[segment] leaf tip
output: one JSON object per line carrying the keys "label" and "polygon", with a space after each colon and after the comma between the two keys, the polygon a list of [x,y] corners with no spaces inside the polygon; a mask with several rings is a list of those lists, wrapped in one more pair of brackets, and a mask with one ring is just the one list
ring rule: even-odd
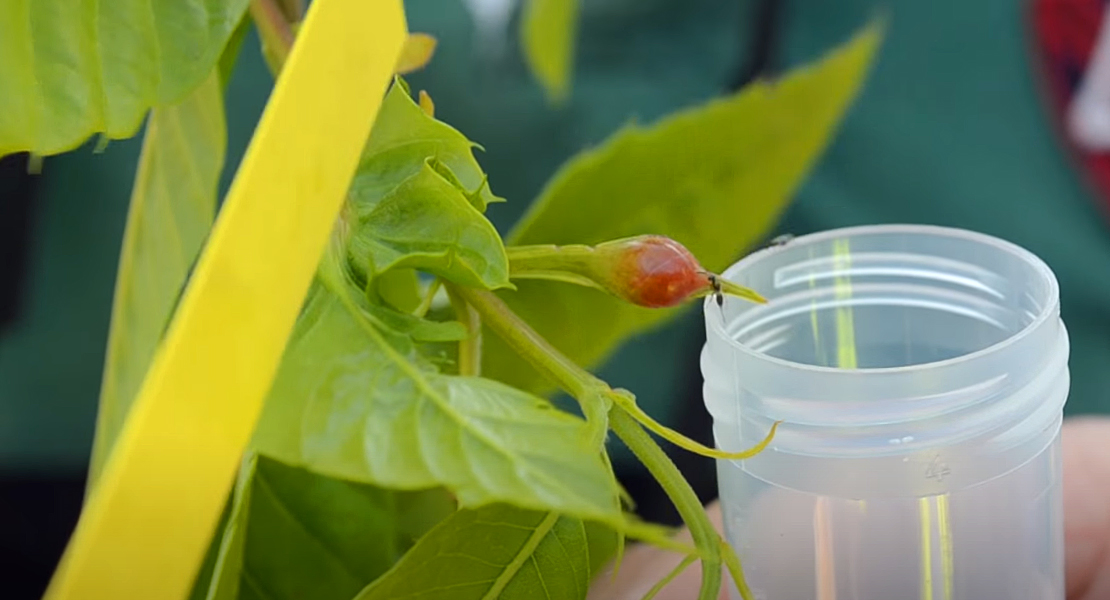
{"label": "leaf tip", "polygon": [[437,46],[437,38],[425,33],[410,33],[404,43],[401,54],[395,66],[395,72],[399,74],[407,74],[424,68],[431,60]]}
{"label": "leaf tip", "polygon": [[35,153],[31,153],[28,157],[26,165],[26,171],[28,175],[41,175],[44,161],[43,155]]}
{"label": "leaf tip", "polygon": [[890,16],[888,11],[880,8],[874,14],[868,23],[857,31],[849,41],[841,47],[841,55],[854,56],[861,61],[862,72],[866,72],[883,41],[890,22]]}
{"label": "leaf tip", "polygon": [[407,96],[411,99],[411,88],[406,80],[399,74],[395,74],[394,79],[393,85],[390,89],[390,92],[399,87],[405,94]]}
{"label": "leaf tip", "polygon": [[111,138],[107,134],[101,133],[97,135],[97,140],[94,147],[92,151],[95,154],[101,154],[105,152],[111,141]]}
{"label": "leaf tip", "polygon": [[575,51],[575,39],[577,34],[578,0],[529,0],[525,3],[520,32],[525,61],[531,72],[543,88],[549,105],[562,107],[569,98]]}
{"label": "leaf tip", "polygon": [[729,295],[742,298],[757,304],[767,304],[768,300],[763,296],[754,290],[734,283],[721,277],[716,280],[719,282],[722,292]]}
{"label": "leaf tip", "polygon": [[419,95],[418,104],[420,107],[429,118],[435,118],[435,105],[429,94],[424,90],[420,90]]}

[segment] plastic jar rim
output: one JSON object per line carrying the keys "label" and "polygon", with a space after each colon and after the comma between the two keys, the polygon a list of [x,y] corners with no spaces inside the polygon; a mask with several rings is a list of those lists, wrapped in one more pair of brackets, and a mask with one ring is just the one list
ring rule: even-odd
{"label": "plastic jar rim", "polygon": [[[1018,331],[991,345],[962,355],[937,361],[890,367],[875,367],[851,369],[808,364],[771,356],[746,346],[725,332],[723,316],[713,309],[713,296],[708,296],[703,303],[703,310],[711,332],[727,342],[732,349],[754,360],[766,361],[780,367],[815,373],[861,375],[906,374],[958,365],[1000,352],[1021,342],[1058,313],[1059,297],[1059,285],[1054,273],[1044,261],[1028,250],[1012,242],[986,234],[964,229],[932,225],[906,224],[882,224],[845,227],[800,236],[789,241],[791,245],[808,244],[839,238],[877,234],[929,234],[972,241],[1004,251],[1027,264],[1034,272],[1040,274],[1048,289],[1045,300],[1035,317]],[[729,280],[739,272],[778,248],[772,247],[751,252],[722,272],[722,277]]]}

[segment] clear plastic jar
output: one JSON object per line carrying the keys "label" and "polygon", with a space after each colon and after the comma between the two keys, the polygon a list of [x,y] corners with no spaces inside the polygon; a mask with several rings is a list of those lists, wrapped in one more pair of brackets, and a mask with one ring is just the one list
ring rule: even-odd
{"label": "clear plastic jar", "polygon": [[766,306],[728,299],[722,309],[710,298],[706,303],[707,343],[703,351],[704,396],[719,448],[736,451],[756,444],[776,421],[783,421],[773,442],[762,454],[744,461],[717,462],[726,535],[740,554],[755,597],[770,600],[1060,600],[1064,599],[1060,440],[1062,411],[1069,387],[1067,334],[1059,316],[1058,287],[1052,272],[1040,259],[1013,244],[977,233],[937,227],[890,225],[842,229],[803,237],[751,254],[723,273],[726,278],[759,291],[771,300]]}

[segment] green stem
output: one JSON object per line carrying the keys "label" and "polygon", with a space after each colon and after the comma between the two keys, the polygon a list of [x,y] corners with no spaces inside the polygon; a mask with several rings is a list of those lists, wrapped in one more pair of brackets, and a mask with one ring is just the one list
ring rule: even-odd
{"label": "green stem", "polygon": [[[636,405],[634,396],[624,390],[613,390],[607,384],[572,361],[536,332],[492,292],[448,284],[448,291],[457,294],[478,311],[489,326],[543,375],[554,382],[578,401],[589,422],[595,425],[603,422],[612,404],[620,406],[655,434],[686,450],[715,459],[738,460],[749,458],[764,450],[773,439],[778,423],[774,424],[765,438],[752,448],[738,452],[726,452],[705,446],[654,420]],[[603,441],[604,428],[597,428],[592,434],[598,444]]]}
{"label": "green stem", "polygon": [[753,598],[753,594],[747,584],[745,576],[743,572],[740,560],[730,545],[721,537],[720,544],[723,559],[725,564],[733,578],[735,584],[740,592],[742,597],[746,600]]}
{"label": "green stem", "polygon": [[772,441],[781,421],[774,422],[768,433],[760,442],[748,449],[737,452],[728,452],[706,446],[658,422],[636,404],[634,396],[624,390],[614,390],[607,393],[613,404],[620,406],[641,424],[652,432],[675,445],[688,451],[711,458],[725,460],[741,460],[753,457],[763,451]]}
{"label": "green stem", "polygon": [[468,376],[479,376],[481,371],[481,318],[478,312],[459,295],[455,286],[447,286],[447,292],[456,314],[456,318],[466,326],[468,333],[467,338],[459,342],[458,357],[458,369],[459,375]]}
{"label": "green stem", "polygon": [[720,589],[722,572],[721,540],[693,490],[677,468],[639,423],[619,407],[614,407],[609,414],[609,425],[616,434],[648,469],[667,494],[688,527],[696,547],[702,551],[702,579],[699,600],[716,600]]}
{"label": "green stem", "polygon": [[262,43],[264,56],[272,73],[276,78],[289,54],[294,41],[294,35],[283,9],[275,0],[250,0],[249,9],[253,20],[257,26]]}
{"label": "green stem", "polygon": [[695,544],[702,553],[703,571],[700,599],[716,600],[721,581],[722,542],[693,490],[677,468],[639,423],[621,405],[610,403],[613,392],[606,384],[569,359],[536,332],[492,292],[447,283],[447,287],[463,299],[480,314],[484,322],[511,347],[538,370],[579,401],[588,417],[605,409],[608,426],[620,437],[659,482],[690,529]]}
{"label": "green stem", "polygon": [[426,316],[429,311],[442,284],[442,279],[436,278],[430,284],[420,304],[413,313],[416,316],[422,318]]}
{"label": "green stem", "polygon": [[666,576],[655,584],[641,600],[652,600],[657,594],[677,577],[691,564],[697,559],[697,555],[688,555]]}
{"label": "green stem", "polygon": [[672,570],[664,578],[659,580],[644,596],[641,600],[651,600],[656,597],[658,593],[677,577],[698,559],[696,555],[689,555]]}
{"label": "green stem", "polygon": [[476,309],[488,326],[510,346],[518,352],[543,375],[549,378],[569,394],[580,401],[597,393],[597,378],[564,355],[533,329],[492,292],[446,283],[447,289],[455,293]]}
{"label": "green stem", "polygon": [[541,279],[557,281],[604,290],[604,287],[595,281],[596,273],[593,272],[593,265],[598,259],[595,248],[584,245],[527,245],[506,247],[506,253],[509,259],[510,277],[514,279]]}

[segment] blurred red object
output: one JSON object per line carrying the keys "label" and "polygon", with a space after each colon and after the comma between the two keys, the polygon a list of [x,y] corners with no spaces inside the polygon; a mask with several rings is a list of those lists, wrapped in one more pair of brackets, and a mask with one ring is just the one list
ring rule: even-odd
{"label": "blurred red object", "polygon": [[1073,155],[1082,167],[1090,184],[1094,186],[1108,215],[1110,215],[1110,151],[1092,148],[1089,144],[1078,143],[1073,122],[1069,128],[1069,111],[1083,83],[1100,37],[1107,5],[1106,0],[1033,0],[1032,21],[1034,48],[1042,81],[1047,89],[1047,100],[1055,122]]}

